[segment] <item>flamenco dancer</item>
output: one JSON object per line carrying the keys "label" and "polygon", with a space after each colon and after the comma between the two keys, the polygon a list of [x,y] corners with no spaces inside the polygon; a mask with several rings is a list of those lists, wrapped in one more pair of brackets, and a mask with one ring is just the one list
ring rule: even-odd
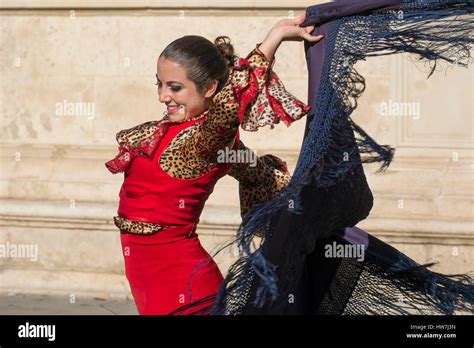
{"label": "flamenco dancer", "polygon": [[[379,145],[350,118],[365,87],[365,80],[354,68],[355,62],[372,57],[407,52],[429,63],[432,69],[428,77],[436,71],[437,63],[441,61],[461,67],[467,67],[471,60],[474,26],[474,0],[372,0],[340,1],[308,7],[305,18],[295,20],[301,31],[314,26],[313,37],[325,36],[320,43],[304,42],[309,72],[309,103],[312,108],[308,114],[304,140],[295,171],[286,186],[265,202],[243,211],[243,221],[234,240],[240,251],[240,257],[230,268],[217,294],[181,307],[172,313],[228,315],[257,314],[289,315],[294,314],[335,315],[386,314],[393,315],[474,313],[474,280],[466,274],[444,275],[430,270],[434,263],[421,265],[389,245],[358,228],[356,224],[367,217],[373,205],[373,198],[361,164],[381,162],[380,172],[388,167],[394,156],[394,149],[387,145]],[[326,254],[328,244],[346,248],[361,247],[364,257],[329,258]],[[240,182],[241,191],[245,190],[244,182]],[[258,103],[259,95],[253,100]]]}
{"label": "flamenco dancer", "polygon": [[[120,229],[126,274],[139,314],[144,315],[167,315],[182,306],[193,303],[193,311],[210,305],[223,281],[223,277],[216,264],[202,246],[195,231],[205,203],[219,179],[228,174],[240,181],[241,209],[243,216],[256,204],[268,201],[287,185],[290,179],[286,163],[271,154],[258,157],[239,140],[239,126],[246,131],[255,131],[260,127],[283,122],[288,125],[307,114],[311,108],[287,92],[276,74],[272,72],[274,54],[281,42],[289,40],[305,40],[314,43],[322,39],[320,35],[312,36],[313,24],[302,29],[297,25],[302,21],[284,20],[277,23],[270,31],[264,41],[260,43],[244,58],[237,57],[228,37],[218,37],[214,43],[200,36],[185,36],[170,43],[159,56],[156,74],[159,100],[168,107],[164,117],[158,121],[150,121],[116,133],[120,153],[105,165],[113,173],[124,172],[118,211],[113,223]],[[252,161],[231,163],[230,159],[223,156],[223,151],[247,152]]]}

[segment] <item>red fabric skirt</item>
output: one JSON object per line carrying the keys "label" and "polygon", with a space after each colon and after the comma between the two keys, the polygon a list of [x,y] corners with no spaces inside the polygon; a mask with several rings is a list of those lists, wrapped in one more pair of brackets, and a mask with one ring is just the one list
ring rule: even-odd
{"label": "red fabric skirt", "polygon": [[165,315],[182,306],[216,293],[223,280],[222,274],[214,261],[202,246],[195,231],[195,227],[191,228],[187,226],[171,226],[155,234],[147,236],[127,233],[121,233],[121,240],[125,264],[125,271],[138,311],[140,315]]}

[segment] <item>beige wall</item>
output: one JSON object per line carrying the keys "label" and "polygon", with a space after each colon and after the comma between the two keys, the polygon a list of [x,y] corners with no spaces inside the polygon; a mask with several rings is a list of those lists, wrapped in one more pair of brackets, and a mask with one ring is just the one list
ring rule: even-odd
{"label": "beige wall", "polygon": [[[230,35],[238,54],[244,56],[262,40],[272,25],[281,18],[304,13],[304,8],[317,2],[310,1],[230,1],[72,1],[65,5],[60,1],[3,1],[0,7],[1,126],[0,139],[0,243],[38,245],[39,257],[36,262],[18,258],[0,258],[0,291],[47,292],[124,296],[128,294],[118,233],[111,220],[116,210],[122,175],[111,175],[103,165],[116,154],[115,132],[146,121],[161,118],[164,109],[157,99],[154,74],[157,56],[170,41],[183,35],[196,34],[212,39],[219,35]],[[411,62],[404,56],[371,59],[360,64],[360,72],[367,78],[367,89],[353,118],[381,143],[398,147],[394,162],[386,173],[373,175],[374,168],[367,165],[367,175],[375,197],[375,205],[370,217],[359,226],[387,241],[419,261],[440,260],[439,271],[455,273],[473,270],[474,249],[473,226],[473,156],[472,97],[473,69],[449,67],[426,80],[427,68]],[[219,182],[202,216],[199,231],[203,243],[210,252],[233,235],[239,222],[237,183],[228,177]],[[305,122],[299,122],[288,129],[283,125],[253,133],[242,133],[243,140],[260,154],[270,152],[286,160],[293,170],[302,139]],[[302,43],[290,42],[282,45],[277,54],[275,68],[287,88],[302,100],[307,101],[307,74]],[[64,102],[88,103],[94,109],[94,114],[58,115],[57,106]],[[410,103],[421,112],[415,116],[384,114],[380,107],[384,104]],[[216,258],[224,273],[235,255],[230,250]]]}

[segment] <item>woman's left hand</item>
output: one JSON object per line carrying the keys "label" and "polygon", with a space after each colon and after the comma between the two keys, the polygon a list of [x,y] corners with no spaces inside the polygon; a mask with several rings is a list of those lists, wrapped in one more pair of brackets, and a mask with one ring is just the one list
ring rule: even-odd
{"label": "woman's left hand", "polygon": [[292,19],[285,19],[281,20],[273,27],[271,31],[276,32],[281,39],[281,41],[300,41],[305,40],[313,43],[318,42],[323,38],[323,35],[314,36],[310,34],[314,29],[315,27],[314,25],[303,27],[298,26],[305,21],[305,15],[303,15]]}
{"label": "woman's left hand", "polygon": [[264,54],[268,61],[273,61],[274,55],[282,41],[299,41],[306,40],[312,43],[318,43],[323,37],[323,35],[314,36],[309,33],[314,30],[315,26],[314,25],[303,27],[298,27],[303,22],[306,16],[302,15],[294,19],[287,19],[281,20],[270,30],[265,39],[260,46],[260,51]]}

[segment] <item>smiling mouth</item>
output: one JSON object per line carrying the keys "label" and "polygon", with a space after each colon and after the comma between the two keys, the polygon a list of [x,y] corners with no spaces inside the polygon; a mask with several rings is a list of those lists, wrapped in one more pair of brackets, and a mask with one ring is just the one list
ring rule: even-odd
{"label": "smiling mouth", "polygon": [[174,114],[179,112],[180,111],[180,107],[176,105],[171,106],[170,104],[168,107],[167,105],[167,110],[169,114]]}

